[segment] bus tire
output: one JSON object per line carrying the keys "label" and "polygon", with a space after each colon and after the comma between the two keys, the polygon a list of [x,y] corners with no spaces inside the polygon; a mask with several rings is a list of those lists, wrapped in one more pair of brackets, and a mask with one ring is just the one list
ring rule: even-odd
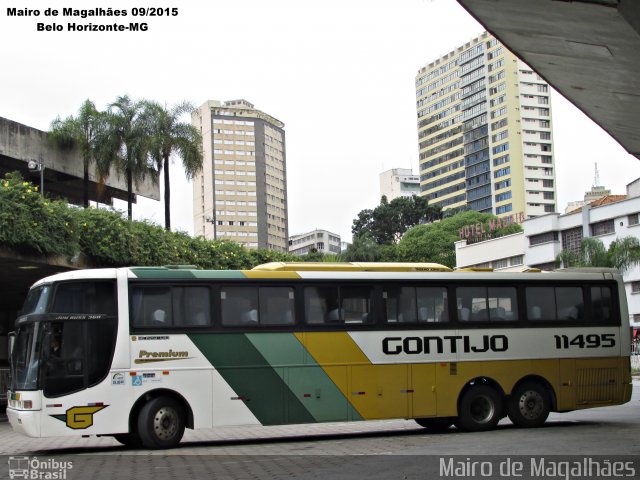
{"label": "bus tire", "polygon": [[128,434],[117,434],[113,435],[114,439],[120,443],[128,447],[133,448],[139,448],[143,445],[140,439],[136,434],[126,433]]}
{"label": "bus tire", "polygon": [[493,388],[484,384],[479,384],[470,387],[463,395],[459,402],[458,417],[455,421],[455,425],[462,430],[471,432],[491,430],[496,426],[502,416],[503,410],[503,400],[501,394]]}
{"label": "bus tire", "polygon": [[418,418],[414,419],[418,425],[427,429],[433,432],[443,432],[449,429],[454,423],[454,419],[449,417],[440,417],[438,418]]}
{"label": "bus tire", "polygon": [[170,397],[161,396],[152,399],[145,404],[140,411],[137,422],[138,430],[138,435],[144,447],[154,449],[165,449],[172,448],[178,445],[184,433],[185,425],[185,419],[184,408],[180,402]]}
{"label": "bus tire", "polygon": [[551,398],[546,388],[538,382],[529,381],[521,384],[514,390],[507,403],[507,410],[509,418],[513,424],[519,427],[530,428],[539,427],[544,424],[551,410]]}

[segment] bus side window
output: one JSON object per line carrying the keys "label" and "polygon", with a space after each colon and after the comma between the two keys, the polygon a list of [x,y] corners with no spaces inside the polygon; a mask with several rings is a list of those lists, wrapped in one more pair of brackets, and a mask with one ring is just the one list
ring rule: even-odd
{"label": "bus side window", "polygon": [[324,324],[329,312],[338,308],[338,289],[335,287],[306,287],[304,291],[305,317],[305,323],[310,324]]}
{"label": "bus side window", "polygon": [[208,287],[198,286],[190,286],[186,287],[173,287],[173,303],[174,325],[179,326],[207,326],[211,324],[211,312],[210,291]]}
{"label": "bus side window", "polygon": [[294,293],[293,288],[287,287],[261,287],[259,291],[259,301],[260,305],[259,314],[261,325],[290,325],[294,324]]}
{"label": "bus side window", "polygon": [[334,313],[345,323],[351,323],[355,324],[360,323],[369,323],[370,319],[371,303],[371,288],[359,286],[344,286],[340,288],[340,295],[341,307]]}
{"label": "bus side window", "polygon": [[140,327],[168,327],[173,325],[171,288],[167,286],[137,286],[132,288],[131,299],[131,304],[133,325]]}
{"label": "bus side window", "polygon": [[416,323],[416,289],[413,287],[404,287],[388,286],[383,293],[383,298],[385,302],[386,310],[386,323]]}
{"label": "bus side window", "polygon": [[584,304],[582,287],[556,287],[555,290],[556,294],[557,314],[558,320],[564,320],[571,321],[581,319],[583,318]]}
{"label": "bus side window", "polygon": [[611,288],[604,286],[596,286],[591,288],[592,319],[593,323],[609,323],[613,320],[612,309],[612,299]]}
{"label": "bus side window", "polygon": [[447,291],[445,287],[422,287],[416,289],[417,292],[418,322],[435,323],[443,323],[448,322]]}
{"label": "bus side window", "polygon": [[224,287],[220,289],[221,311],[222,326],[257,326],[258,322],[258,318],[257,314],[258,308],[258,288],[250,286],[248,287]]}

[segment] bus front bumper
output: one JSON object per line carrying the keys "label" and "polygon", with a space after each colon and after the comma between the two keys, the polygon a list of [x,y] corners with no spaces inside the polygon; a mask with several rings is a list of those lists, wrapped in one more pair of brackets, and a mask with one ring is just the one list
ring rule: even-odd
{"label": "bus front bumper", "polygon": [[15,432],[31,437],[41,437],[40,426],[40,411],[34,411],[18,410],[8,407],[6,410],[7,417],[10,424]]}

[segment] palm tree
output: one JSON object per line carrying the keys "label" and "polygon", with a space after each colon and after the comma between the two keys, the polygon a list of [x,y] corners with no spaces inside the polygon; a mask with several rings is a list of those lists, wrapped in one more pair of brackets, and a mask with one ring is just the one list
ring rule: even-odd
{"label": "palm tree", "polygon": [[635,266],[640,265],[640,241],[634,237],[624,237],[613,241],[607,250],[601,240],[590,237],[586,237],[581,240],[579,253],[569,250],[564,250],[557,256],[556,261],[557,266],[561,265],[565,267],[601,267],[616,268],[623,274]]}
{"label": "palm tree", "polygon": [[154,176],[155,172],[148,160],[150,134],[142,117],[143,103],[133,101],[126,95],[117,98],[109,107],[106,118],[106,127],[100,133],[97,145],[96,155],[99,173],[106,176],[114,162],[117,172],[126,174],[127,189],[128,219],[132,220],[133,183],[137,183],[148,175]]}
{"label": "palm tree", "polygon": [[179,121],[182,116],[193,111],[195,107],[188,102],[182,102],[170,108],[163,106],[156,102],[145,102],[143,117],[150,135],[149,142],[149,154],[154,163],[159,176],[164,170],[164,192],[165,226],[166,230],[171,230],[170,209],[170,179],[169,170],[171,157],[175,152],[181,159],[186,176],[189,180],[202,169],[203,160],[202,145],[202,138],[198,130],[189,123]]}
{"label": "palm tree", "polygon": [[64,148],[79,147],[83,161],[83,205],[86,209],[89,205],[89,166],[94,160],[96,145],[96,141],[98,126],[102,114],[96,109],[94,103],[87,99],[81,106],[76,117],[70,116],[63,120],[58,117],[51,123],[51,130],[50,135],[56,144]]}

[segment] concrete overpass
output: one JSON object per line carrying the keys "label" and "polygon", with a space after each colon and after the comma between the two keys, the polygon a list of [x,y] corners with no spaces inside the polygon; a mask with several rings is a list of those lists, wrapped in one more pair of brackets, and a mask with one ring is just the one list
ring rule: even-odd
{"label": "concrete overpass", "polygon": [[462,6],[507,47],[539,73],[542,77],[614,138],[632,155],[640,160],[640,0],[457,0]]}
{"label": "concrete overpass", "polygon": [[[83,204],[83,161],[77,150],[62,150],[51,143],[47,137],[47,133],[25,125],[0,117],[0,179],[8,172],[19,171],[25,179],[39,186],[40,182],[40,172],[31,172],[28,167],[28,161],[41,161],[45,164],[44,177],[44,190],[46,196],[64,199],[70,203]],[[0,318],[0,368],[7,361],[6,342],[6,332],[12,330],[16,314],[21,307],[29,287],[38,279],[62,271],[79,268],[87,268],[79,260],[60,257],[25,255],[0,247]],[[114,174],[107,178],[103,188],[99,188],[95,168],[90,170],[90,200],[111,203],[114,197],[126,201],[127,195],[125,175],[118,176]],[[159,187],[148,180],[133,188],[135,193],[156,200],[160,199]]]}

